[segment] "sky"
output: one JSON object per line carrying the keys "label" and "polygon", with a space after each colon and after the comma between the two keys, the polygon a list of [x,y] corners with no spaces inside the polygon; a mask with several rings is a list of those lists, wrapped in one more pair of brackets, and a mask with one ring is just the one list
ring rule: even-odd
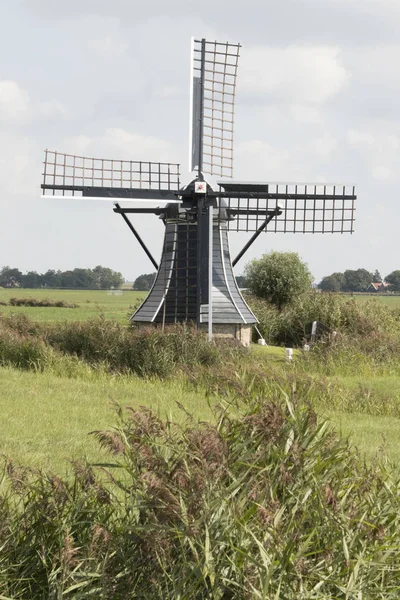
{"label": "sky", "polygon": [[[359,268],[378,269],[383,276],[400,267],[398,247],[398,191],[400,167],[400,2],[396,0],[214,0],[148,0],[142,3],[131,0],[0,0],[0,266],[19,267],[22,271],[104,266],[120,271],[127,280],[155,270],[119,215],[106,202],[41,199],[40,187],[44,149],[102,158],[179,162],[184,176],[188,169],[190,36],[242,44],[237,81],[234,178],[240,181],[333,182],[357,185],[355,234],[347,235],[262,234],[237,266],[236,273],[241,274],[248,261],[272,250],[297,252],[308,265],[316,281],[333,272]],[[135,216],[133,220],[157,261],[160,256],[164,226],[153,216]],[[236,255],[249,236],[231,233],[231,254]]]}

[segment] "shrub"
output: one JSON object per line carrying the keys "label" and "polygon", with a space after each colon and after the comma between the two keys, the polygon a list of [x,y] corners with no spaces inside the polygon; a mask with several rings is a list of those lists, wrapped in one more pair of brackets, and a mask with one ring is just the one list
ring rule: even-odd
{"label": "shrub", "polygon": [[274,598],[281,599],[395,598],[398,592],[400,549],[400,483],[383,462],[368,468],[348,442],[338,439],[325,423],[319,422],[307,402],[281,393],[267,400],[255,394],[244,402],[224,404],[214,414],[213,424],[195,422],[189,418],[183,429],[161,420],[147,409],[129,410],[115,430],[92,432],[110,455],[109,465],[99,471],[85,464],[74,464],[74,477],[66,480],[44,474],[34,477],[12,463],[5,465],[11,491],[0,500],[0,595],[16,598],[85,597],[112,598],[116,600],[181,598],[185,599]]}
{"label": "shrub", "polygon": [[49,361],[51,350],[41,339],[20,335],[19,333],[8,330],[5,330],[0,327],[0,366],[11,366],[26,370],[43,370]]}
{"label": "shrub", "polygon": [[9,303],[12,306],[40,307],[47,307],[70,308],[78,308],[79,304],[68,302],[64,300],[39,299],[31,298],[14,298],[10,298]]}
{"label": "shrub", "polygon": [[400,339],[400,320],[394,311],[388,307],[373,300],[361,302],[335,294],[320,293],[312,291],[298,298],[291,304],[280,311],[266,301],[249,295],[247,300],[260,322],[259,328],[268,343],[279,345],[294,346],[300,346],[303,342],[306,335],[306,326],[313,321],[319,321],[323,323],[329,328],[350,336],[360,336],[368,340],[369,336],[385,334],[392,339]]}
{"label": "shrub", "polygon": [[21,335],[25,335],[38,337],[42,337],[44,330],[44,326],[34,321],[27,316],[23,313],[16,313],[9,315],[0,315],[0,331],[5,330],[9,330],[20,334]]}
{"label": "shrub", "polygon": [[[215,365],[232,358],[241,356],[246,352],[243,346],[221,342],[210,344],[203,332],[197,331],[194,327],[181,325],[167,327],[164,332],[153,327],[134,329],[102,318],[98,318],[80,322],[68,322],[52,324],[38,324],[22,314],[7,316],[0,316],[0,338],[2,345],[0,357],[4,364],[11,364],[17,367],[30,362],[16,360],[24,347],[27,353],[32,352],[32,361],[35,362],[34,352],[43,352],[47,349],[52,359],[47,365],[55,367],[55,361],[60,361],[62,356],[80,360],[90,365],[118,372],[136,374],[142,376],[169,377],[179,368],[193,368]],[[75,372],[76,362],[67,367]],[[63,366],[58,365],[57,369],[63,371]]]}
{"label": "shrub", "polygon": [[167,327],[164,332],[154,327],[135,329],[125,327],[115,322],[107,321],[103,318],[80,322],[66,323],[48,328],[46,335],[46,342],[64,353],[74,355],[90,363],[106,363],[113,370],[133,373],[143,376],[151,376],[166,377],[174,372],[177,367],[210,364],[214,364],[222,360],[223,353],[216,344],[209,344],[204,333],[196,331],[193,327],[182,325]]}
{"label": "shrub", "polygon": [[301,261],[297,253],[272,252],[264,255],[259,259],[255,259],[245,266],[245,272],[246,283],[250,291],[258,297],[266,299],[280,309],[284,306],[290,303],[297,297],[310,289],[312,278],[311,274],[306,264]]}

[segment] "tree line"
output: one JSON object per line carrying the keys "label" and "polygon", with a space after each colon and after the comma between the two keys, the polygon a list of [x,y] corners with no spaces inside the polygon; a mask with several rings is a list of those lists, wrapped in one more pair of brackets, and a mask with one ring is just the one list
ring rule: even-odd
{"label": "tree line", "polygon": [[[156,272],[148,274],[142,274],[136,278],[133,284],[133,290],[138,291],[149,291],[152,286],[156,276]],[[237,276],[236,279],[237,285],[241,288],[246,287],[246,281],[245,276]]]}
{"label": "tree line", "polygon": [[[303,272],[298,255],[291,253],[274,252],[269,255],[265,255],[259,259],[248,264],[245,269],[245,274],[235,277],[239,288],[248,288],[253,291],[258,285],[258,280],[263,280],[263,288],[267,285],[275,288],[278,283],[286,292],[293,287],[288,278],[292,281],[294,275],[309,282],[305,285],[311,286],[312,277],[307,270],[307,277]],[[323,291],[332,292],[366,292],[371,283],[389,284],[388,288],[392,291],[400,291],[400,270],[392,272],[383,279],[377,269],[374,273],[362,268],[354,270],[347,270],[343,272],[336,272],[323,278],[317,287]],[[153,273],[143,274],[136,278],[133,285],[133,289],[139,291],[150,291],[157,273]],[[263,295],[271,296],[271,292],[263,291]]]}
{"label": "tree line", "polygon": [[343,272],[336,272],[323,278],[318,286],[322,291],[335,292],[366,292],[371,283],[384,284],[388,284],[390,291],[400,291],[400,270],[394,271],[382,278],[378,270],[373,273],[365,269],[361,268],[356,270],[347,270]]}
{"label": "tree line", "polygon": [[0,271],[0,287],[46,288],[85,289],[107,289],[120,287],[124,281],[122,274],[109,268],[99,265],[92,269],[76,268],[72,270],[63,271],[59,270],[49,270],[41,274],[34,271],[29,271],[24,274],[17,268],[12,268],[8,266],[3,267]]}

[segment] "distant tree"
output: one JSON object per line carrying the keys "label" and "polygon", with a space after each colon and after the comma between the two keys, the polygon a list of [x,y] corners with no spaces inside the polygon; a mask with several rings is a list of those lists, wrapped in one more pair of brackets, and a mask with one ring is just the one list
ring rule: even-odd
{"label": "distant tree", "polygon": [[249,290],[257,296],[264,298],[268,300],[280,308],[289,303],[296,297],[311,288],[312,276],[306,264],[302,262],[297,253],[272,252],[264,255],[260,259],[256,259],[247,264],[245,268],[245,276]]}
{"label": "distant tree", "polygon": [[70,270],[59,273],[61,274],[60,275],[60,286],[61,288],[74,289],[76,286],[76,280],[74,272]]}
{"label": "distant tree", "polygon": [[337,272],[325,277],[324,277],[318,286],[322,291],[331,292],[338,292],[342,291],[344,286],[345,280],[344,273]]}
{"label": "distant tree", "polygon": [[394,291],[400,291],[400,270],[396,270],[391,273],[385,277],[385,281],[390,284],[391,288],[390,289]]}
{"label": "distant tree", "polygon": [[356,270],[346,270],[344,273],[345,282],[344,283],[344,291],[351,292],[364,292],[368,287],[372,281],[373,277],[373,274],[365,269],[358,269]]}
{"label": "distant tree", "polygon": [[20,270],[6,266],[0,270],[0,286],[9,287],[16,287],[20,285],[26,288],[46,287],[51,288],[88,289],[104,289],[117,288],[121,286],[124,280],[122,274],[111,269],[99,265],[92,269],[87,269],[77,268],[73,270],[62,271],[48,270],[45,274],[40,274],[35,271],[30,271],[23,275]]}
{"label": "distant tree", "polygon": [[143,274],[137,277],[134,282],[133,285],[133,290],[140,291],[149,291],[151,288],[153,284],[154,280],[156,276],[156,272],[149,274]]}
{"label": "distant tree", "polygon": [[61,271],[49,270],[45,273],[41,275],[41,280],[43,287],[57,288],[61,287],[61,283],[62,277]]}
{"label": "distant tree", "polygon": [[375,283],[382,283],[382,281],[383,281],[379,271],[377,270],[376,269],[373,275],[373,280],[371,280]]}
{"label": "distant tree", "polygon": [[1,269],[0,274],[0,286],[9,287],[18,287],[21,283],[22,273],[18,268],[13,268],[6,266]]}
{"label": "distant tree", "polygon": [[25,274],[21,276],[21,285],[25,288],[31,288],[29,289],[37,288],[41,286],[41,277],[43,276],[39,275],[36,271],[30,271]]}
{"label": "distant tree", "polygon": [[247,287],[247,284],[246,279],[244,275],[240,275],[242,276],[236,276],[236,282],[239,288],[243,288]]}
{"label": "distant tree", "polygon": [[124,280],[123,275],[119,272],[113,271],[112,269],[104,267],[98,265],[92,270],[95,276],[96,286],[100,289],[104,289],[119,288],[122,284]]}
{"label": "distant tree", "polygon": [[92,270],[90,269],[75,268],[72,272],[74,276],[75,280],[75,287],[79,289],[92,289],[96,287],[96,277]]}

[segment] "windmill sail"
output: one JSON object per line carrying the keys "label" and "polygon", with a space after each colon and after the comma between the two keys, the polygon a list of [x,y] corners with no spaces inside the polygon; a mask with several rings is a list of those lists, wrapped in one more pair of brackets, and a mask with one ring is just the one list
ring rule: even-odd
{"label": "windmill sail", "polygon": [[145,200],[160,200],[172,202],[177,201],[177,193],[180,188],[180,165],[172,163],[91,158],[73,155],[46,150],[45,155],[42,187],[44,195],[56,195],[93,198],[106,198],[124,200],[140,199]]}
{"label": "windmill sail", "polygon": [[264,230],[269,233],[299,233],[303,234],[312,233],[353,233],[355,214],[356,189],[353,185],[328,184],[280,183],[255,183],[219,182],[219,197],[224,200],[220,204],[219,214],[223,221],[228,214],[228,230],[233,231],[240,231],[251,232],[257,231],[265,220],[267,215],[278,206],[280,211]]}
{"label": "windmill sail", "polygon": [[240,44],[235,44],[216,42],[211,42],[203,40],[192,40],[191,76],[191,114],[190,161],[190,170],[202,173],[224,177],[232,177],[233,173],[234,112],[237,73],[240,48]]}

